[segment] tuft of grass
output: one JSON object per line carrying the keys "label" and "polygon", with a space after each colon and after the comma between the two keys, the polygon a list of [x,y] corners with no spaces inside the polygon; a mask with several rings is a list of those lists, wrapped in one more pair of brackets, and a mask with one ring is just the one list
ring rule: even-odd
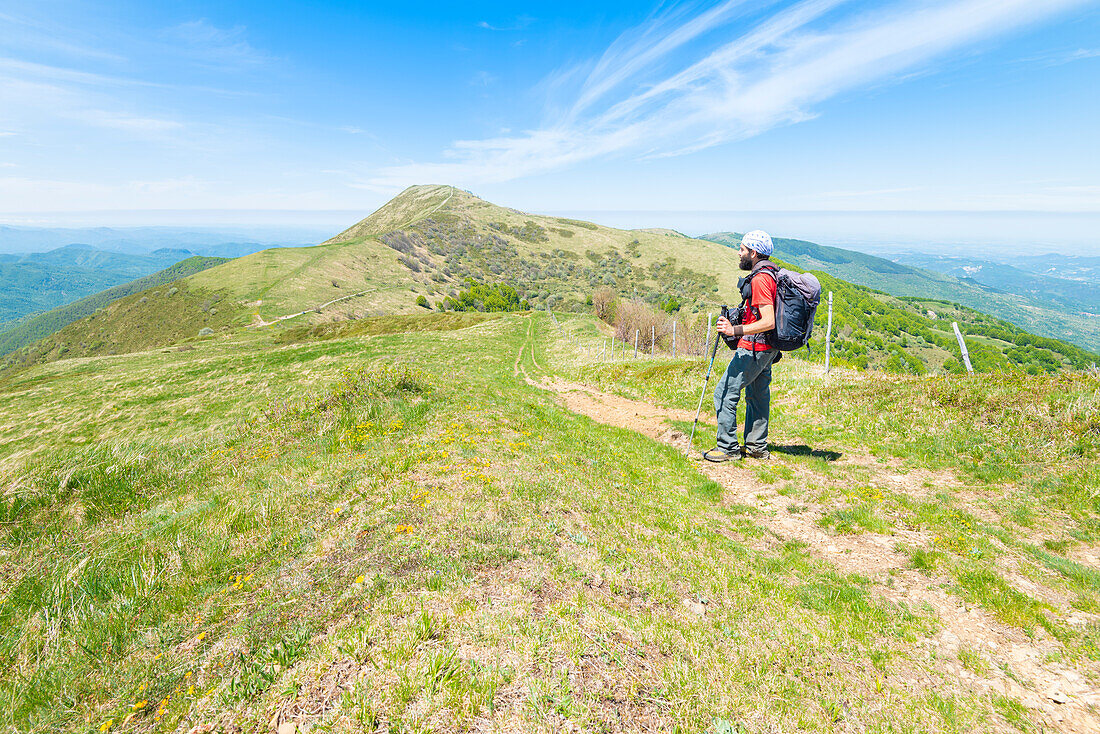
{"label": "tuft of grass", "polygon": [[910,551],[910,563],[912,567],[920,571],[926,575],[932,575],[945,562],[945,554],[939,551],[917,548]]}
{"label": "tuft of grass", "polygon": [[1037,626],[1057,636],[1060,630],[1047,613],[1054,611],[1046,604],[1038,601],[1012,587],[992,570],[980,567],[958,570],[955,575],[956,583],[966,598],[988,609],[1003,622],[1017,627],[1031,634]]}
{"label": "tuft of grass", "polygon": [[817,523],[823,527],[830,527],[839,533],[848,534],[864,532],[883,533],[889,532],[890,524],[875,513],[875,504],[865,503],[858,505],[831,511],[822,516]]}
{"label": "tuft of grass", "polygon": [[1006,721],[1020,731],[1027,733],[1036,731],[1035,726],[1031,722],[1028,709],[1015,699],[994,693],[991,696],[991,701],[994,708]]}

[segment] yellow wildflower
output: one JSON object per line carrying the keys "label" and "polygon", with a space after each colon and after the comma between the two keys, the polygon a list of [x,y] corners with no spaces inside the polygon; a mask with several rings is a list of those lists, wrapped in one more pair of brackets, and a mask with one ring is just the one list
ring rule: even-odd
{"label": "yellow wildflower", "polygon": [[363,575],[359,575],[356,579],[355,583],[358,584],[363,584],[365,581],[365,576]]}
{"label": "yellow wildflower", "polygon": [[136,711],[142,709],[147,705],[148,701],[146,700],[142,700],[137,702],[132,705],[132,709]]}
{"label": "yellow wildflower", "polygon": [[112,719],[107,720],[100,725],[99,730],[101,732],[108,732],[110,729],[114,721],[113,717]]}

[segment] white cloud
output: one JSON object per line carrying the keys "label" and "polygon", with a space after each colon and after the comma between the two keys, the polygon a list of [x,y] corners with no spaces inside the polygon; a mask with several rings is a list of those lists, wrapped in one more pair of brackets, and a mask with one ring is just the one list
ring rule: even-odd
{"label": "white cloud", "polygon": [[[63,38],[67,30],[53,22],[0,13],[0,23],[13,27],[5,39],[5,47],[20,47],[37,52],[47,49],[55,51],[71,57],[111,62],[126,62],[125,58],[117,53],[99,48],[93,48],[81,42]],[[76,35],[87,37],[93,36],[85,29]]]}
{"label": "white cloud", "polygon": [[183,123],[175,120],[134,115],[121,112],[95,109],[73,111],[70,116],[88,123],[103,127],[138,133],[161,133],[180,129],[184,127]]}
{"label": "white cloud", "polygon": [[[835,96],[910,73],[951,52],[1079,4],[1084,0],[944,0],[916,3],[900,0],[884,10],[837,19],[846,0],[805,0],[771,15],[673,72],[652,80],[655,70],[677,63],[681,50],[701,46],[700,39],[719,28],[727,32],[742,10],[738,0],[731,0],[690,16],[683,13],[664,14],[623,35],[594,63],[570,106],[544,126],[519,134],[479,140],[456,140],[444,154],[444,162],[396,165],[383,169],[369,183],[373,186],[396,187],[423,182],[447,182],[466,186],[510,180],[563,168],[614,154],[641,157],[677,155],[752,136],[775,127],[814,118],[816,105]],[[577,73],[575,68],[559,73],[561,79]]]}
{"label": "white cloud", "polygon": [[1019,60],[1019,63],[1035,63],[1041,66],[1057,66],[1077,61],[1100,58],[1100,48],[1078,48],[1066,51],[1066,50],[1028,57]]}
{"label": "white cloud", "polygon": [[117,94],[117,87],[128,81],[59,68],[0,59],[0,107],[9,123],[27,130],[32,138],[45,127],[64,121],[107,129],[119,130],[142,137],[157,137],[184,128],[183,123],[160,115],[136,113],[126,109],[135,107]]}
{"label": "white cloud", "polygon": [[232,28],[220,28],[203,19],[186,22],[165,30],[162,35],[165,40],[176,50],[201,65],[220,69],[257,67],[270,61],[270,57],[251,46],[245,37],[246,27],[236,26]]}
{"label": "white cloud", "polygon": [[63,67],[41,64],[13,58],[0,57],[0,76],[23,79],[31,78],[53,82],[64,82],[88,86],[136,86],[155,87],[161,85],[134,79],[74,70]]}
{"label": "white cloud", "polygon": [[486,21],[480,21],[477,25],[482,29],[500,32],[510,32],[523,30],[531,25],[536,19],[530,16],[524,15],[519,15],[510,26],[495,26]]}
{"label": "white cloud", "polygon": [[475,73],[470,81],[471,86],[479,86],[486,87],[495,83],[498,78],[494,75],[487,71],[482,70]]}
{"label": "white cloud", "polygon": [[818,197],[831,198],[859,198],[905,193],[921,190],[922,187],[898,187],[894,188],[885,188],[861,190],[841,190],[824,192],[814,195]]}

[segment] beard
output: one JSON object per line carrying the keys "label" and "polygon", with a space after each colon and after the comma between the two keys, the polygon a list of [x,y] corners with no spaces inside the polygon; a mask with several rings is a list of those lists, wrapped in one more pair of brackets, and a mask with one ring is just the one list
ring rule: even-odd
{"label": "beard", "polygon": [[752,254],[747,254],[749,255],[742,256],[739,261],[739,266],[741,270],[747,271],[751,271],[753,266],[752,261]]}

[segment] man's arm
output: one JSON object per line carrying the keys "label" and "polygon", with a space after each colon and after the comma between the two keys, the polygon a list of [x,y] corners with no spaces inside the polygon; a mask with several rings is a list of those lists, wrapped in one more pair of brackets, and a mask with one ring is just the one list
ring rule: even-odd
{"label": "man's arm", "polygon": [[775,326],[774,304],[764,304],[759,307],[760,319],[748,325],[733,325],[723,317],[719,318],[717,326],[718,332],[731,337],[758,334],[772,330]]}

